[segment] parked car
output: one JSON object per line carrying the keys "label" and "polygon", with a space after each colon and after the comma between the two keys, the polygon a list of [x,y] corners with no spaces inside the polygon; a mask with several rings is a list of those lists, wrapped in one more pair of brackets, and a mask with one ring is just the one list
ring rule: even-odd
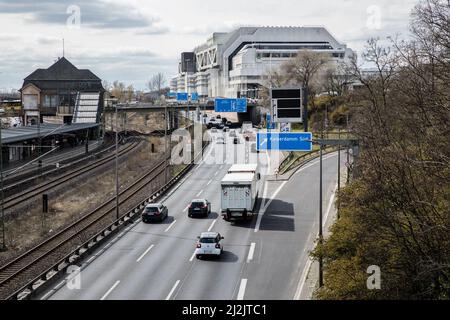
{"label": "parked car", "polygon": [[148,204],[144,209],[142,213],[142,221],[145,223],[157,222],[161,222],[165,220],[168,216],[168,211],[167,207],[161,204],[157,203],[158,204]]}
{"label": "parked car", "polygon": [[216,256],[220,257],[223,252],[223,246],[221,241],[225,238],[216,232],[203,232],[198,238],[196,246],[195,254],[198,260],[205,256]]}
{"label": "parked car", "polygon": [[188,210],[188,217],[197,217],[195,216],[207,217],[211,212],[211,204],[208,200],[204,199],[196,199],[191,202],[191,203]]}

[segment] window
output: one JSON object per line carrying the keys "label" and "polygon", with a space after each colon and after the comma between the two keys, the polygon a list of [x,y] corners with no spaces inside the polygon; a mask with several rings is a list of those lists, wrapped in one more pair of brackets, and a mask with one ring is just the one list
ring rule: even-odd
{"label": "window", "polygon": [[270,53],[266,52],[263,53],[263,58],[270,58]]}
{"label": "window", "polygon": [[57,103],[58,97],[57,95],[44,95],[43,98],[43,107],[50,108],[55,108],[57,107]]}

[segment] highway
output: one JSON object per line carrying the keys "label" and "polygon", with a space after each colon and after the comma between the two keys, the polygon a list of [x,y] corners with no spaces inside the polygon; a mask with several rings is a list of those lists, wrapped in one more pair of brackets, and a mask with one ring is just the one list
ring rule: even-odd
{"label": "highway", "polygon": [[[42,294],[38,299],[77,300],[135,299],[140,300],[228,300],[291,299],[302,297],[299,289],[303,289],[304,271],[308,263],[308,251],[312,248],[318,229],[318,181],[319,168],[318,161],[314,160],[299,171],[288,181],[270,181],[263,177],[260,190],[259,213],[249,222],[227,223],[220,216],[220,183],[231,163],[221,164],[212,160],[222,157],[238,158],[245,154],[244,144],[233,145],[229,136],[226,145],[212,143],[206,151],[205,161],[196,166],[162,201],[169,208],[169,218],[161,224],[143,224],[139,219],[110,242],[97,250],[82,266],[80,288],[70,288],[64,281],[57,283],[53,289]],[[219,259],[197,260],[194,256],[196,238],[204,231],[215,231],[224,236],[224,255]],[[337,176],[337,154],[326,155],[324,162],[324,216],[332,210],[329,204],[336,186]],[[212,204],[212,213],[208,219],[192,219],[187,217],[187,206],[194,198],[207,198]],[[267,153],[251,153],[250,162],[260,161],[262,171],[267,170]],[[223,135],[220,130],[213,136]]]}

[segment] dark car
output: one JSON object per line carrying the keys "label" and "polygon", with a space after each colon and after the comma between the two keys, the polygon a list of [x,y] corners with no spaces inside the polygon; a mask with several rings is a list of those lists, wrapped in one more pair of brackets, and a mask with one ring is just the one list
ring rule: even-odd
{"label": "dark car", "polygon": [[167,207],[161,204],[148,204],[144,209],[142,213],[142,221],[145,223],[157,222],[161,222],[165,220],[168,216],[168,211]]}
{"label": "dark car", "polygon": [[211,203],[208,201],[204,199],[197,199],[192,201],[189,207],[188,212],[188,216],[191,217],[207,217],[211,212]]}
{"label": "dark car", "polygon": [[234,145],[235,144],[239,144],[239,138],[235,137],[233,140]]}

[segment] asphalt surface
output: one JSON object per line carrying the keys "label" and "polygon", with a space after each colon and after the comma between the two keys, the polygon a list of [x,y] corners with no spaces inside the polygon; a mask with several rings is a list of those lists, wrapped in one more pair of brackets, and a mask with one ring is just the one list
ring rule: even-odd
{"label": "asphalt surface", "polygon": [[[63,281],[38,298],[63,300],[68,299],[84,300],[113,299],[162,300],[167,299],[196,300],[225,300],[294,299],[302,287],[304,270],[308,260],[308,251],[312,248],[318,229],[318,207],[319,167],[317,159],[305,166],[288,181],[261,181],[257,214],[248,222],[229,223],[220,218],[220,182],[231,164],[231,159],[245,161],[245,146],[243,142],[237,146],[232,144],[232,138],[228,137],[226,146],[213,142],[207,150],[205,161],[195,167],[162,201],[169,208],[169,218],[161,224],[144,224],[138,221],[85,261],[81,268],[79,289]],[[197,236],[206,231],[215,231],[226,237],[223,241],[225,252],[219,259],[198,260],[193,256]],[[323,203],[325,217],[332,210],[329,202],[336,187],[337,175],[337,155],[326,155],[324,162]],[[212,213],[207,219],[192,219],[187,217],[187,205],[194,198],[207,198],[212,204]],[[259,157],[263,173],[267,170],[267,154],[251,153],[249,161],[254,162]],[[228,159],[228,163],[215,162],[221,158]],[[220,131],[212,136],[223,135]]]}

